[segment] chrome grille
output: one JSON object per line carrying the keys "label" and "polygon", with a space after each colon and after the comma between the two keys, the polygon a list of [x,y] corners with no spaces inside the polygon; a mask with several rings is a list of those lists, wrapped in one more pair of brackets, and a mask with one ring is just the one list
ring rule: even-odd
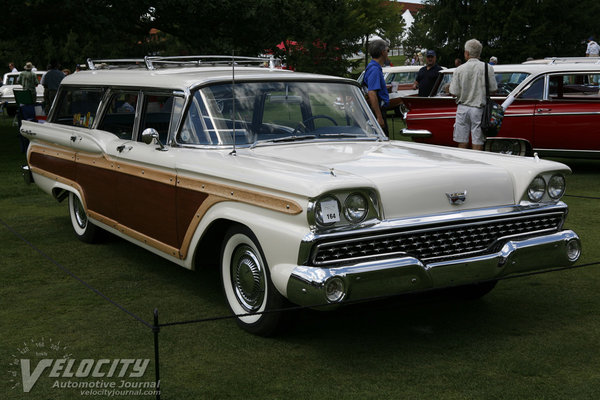
{"label": "chrome grille", "polygon": [[469,255],[483,254],[497,251],[496,246],[500,240],[511,237],[526,236],[537,233],[557,231],[561,226],[565,215],[562,211],[553,213],[539,214],[507,218],[491,219],[482,220],[415,228],[404,230],[395,230],[375,235],[332,240],[320,242],[315,246],[312,259],[313,265],[340,264],[370,259],[390,258],[394,256],[407,255],[412,256],[424,261],[435,259],[451,259]]}

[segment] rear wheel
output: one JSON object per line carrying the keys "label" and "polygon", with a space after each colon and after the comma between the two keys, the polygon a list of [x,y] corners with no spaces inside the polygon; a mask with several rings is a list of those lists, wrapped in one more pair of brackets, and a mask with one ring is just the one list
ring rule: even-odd
{"label": "rear wheel", "polygon": [[71,192],[68,199],[70,216],[73,229],[77,237],[82,241],[88,243],[94,243],[98,237],[99,229],[88,220],[88,216],[82,203],[77,195]]}
{"label": "rear wheel", "polygon": [[[278,330],[284,313],[280,311],[272,312],[268,311],[281,309],[286,303],[285,299],[279,293],[272,284],[267,264],[257,239],[247,227],[236,226],[228,230],[224,240],[221,253],[221,274],[223,287],[228,304],[232,312],[237,315],[252,314],[252,315],[235,317],[238,325],[245,330],[251,333],[263,336],[268,336],[273,334]],[[268,312],[264,314],[253,314],[258,312]]]}

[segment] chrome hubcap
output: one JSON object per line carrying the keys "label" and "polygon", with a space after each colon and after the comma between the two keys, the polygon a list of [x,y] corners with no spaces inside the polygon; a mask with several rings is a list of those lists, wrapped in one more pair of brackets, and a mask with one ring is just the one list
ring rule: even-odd
{"label": "chrome hubcap", "polygon": [[240,245],[233,253],[231,265],[231,281],[238,301],[243,308],[250,312],[257,311],[262,305],[264,300],[265,286],[264,272],[262,265],[259,261],[252,248],[246,245]]}

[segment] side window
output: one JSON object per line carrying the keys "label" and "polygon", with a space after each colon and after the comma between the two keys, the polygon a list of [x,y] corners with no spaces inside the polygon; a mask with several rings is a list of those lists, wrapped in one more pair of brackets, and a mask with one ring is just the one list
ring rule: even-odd
{"label": "side window", "polygon": [[[143,132],[146,128],[153,128],[158,132],[161,143],[166,143],[169,131],[174,101],[174,96],[170,94],[145,94],[144,98],[143,111],[140,124],[139,133]],[[141,139],[141,133],[138,137],[139,142]]]}
{"label": "side window", "polygon": [[528,86],[528,88],[520,94],[519,98],[526,99],[535,99],[542,100],[543,96],[544,88],[545,77],[541,76]]}
{"label": "side window", "polygon": [[52,122],[65,125],[91,128],[97,114],[98,107],[103,96],[104,89],[100,88],[84,88],[63,86],[59,95],[58,106],[53,116]]}
{"label": "side window", "polygon": [[135,120],[135,113],[137,106],[138,92],[128,91],[117,91],[111,95],[104,115],[98,129],[104,130],[112,133],[123,139],[131,139],[132,137]]}
{"label": "side window", "polygon": [[594,80],[594,76],[586,74],[566,74],[564,75],[556,75],[551,77],[550,97],[555,98],[580,98],[585,96],[596,95],[598,94],[598,87]]}

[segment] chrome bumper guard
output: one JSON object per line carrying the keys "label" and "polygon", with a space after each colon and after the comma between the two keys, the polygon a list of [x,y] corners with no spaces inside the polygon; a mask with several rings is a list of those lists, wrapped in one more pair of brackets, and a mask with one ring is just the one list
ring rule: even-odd
{"label": "chrome bumper guard", "polygon": [[421,129],[406,129],[406,128],[401,130],[401,135],[409,137],[422,138],[428,138],[432,136],[432,134],[429,130]]}
{"label": "chrome bumper guard", "polygon": [[23,165],[21,168],[23,178],[26,184],[28,184],[28,185],[34,182],[33,176],[30,167],[27,165]]}
{"label": "chrome bumper guard", "polygon": [[[531,271],[563,267],[572,265],[579,259],[581,243],[577,234],[569,229],[556,233],[518,240],[508,240],[498,252],[479,256],[448,261],[425,263],[416,258],[408,256],[329,268],[300,266],[294,269],[287,286],[287,297],[294,303],[305,306],[333,303],[328,297],[332,290],[341,290],[343,293],[335,297],[337,302],[362,300],[374,297],[399,294],[422,290],[449,287],[497,279],[515,274]],[[334,285],[329,284],[336,280]]]}

